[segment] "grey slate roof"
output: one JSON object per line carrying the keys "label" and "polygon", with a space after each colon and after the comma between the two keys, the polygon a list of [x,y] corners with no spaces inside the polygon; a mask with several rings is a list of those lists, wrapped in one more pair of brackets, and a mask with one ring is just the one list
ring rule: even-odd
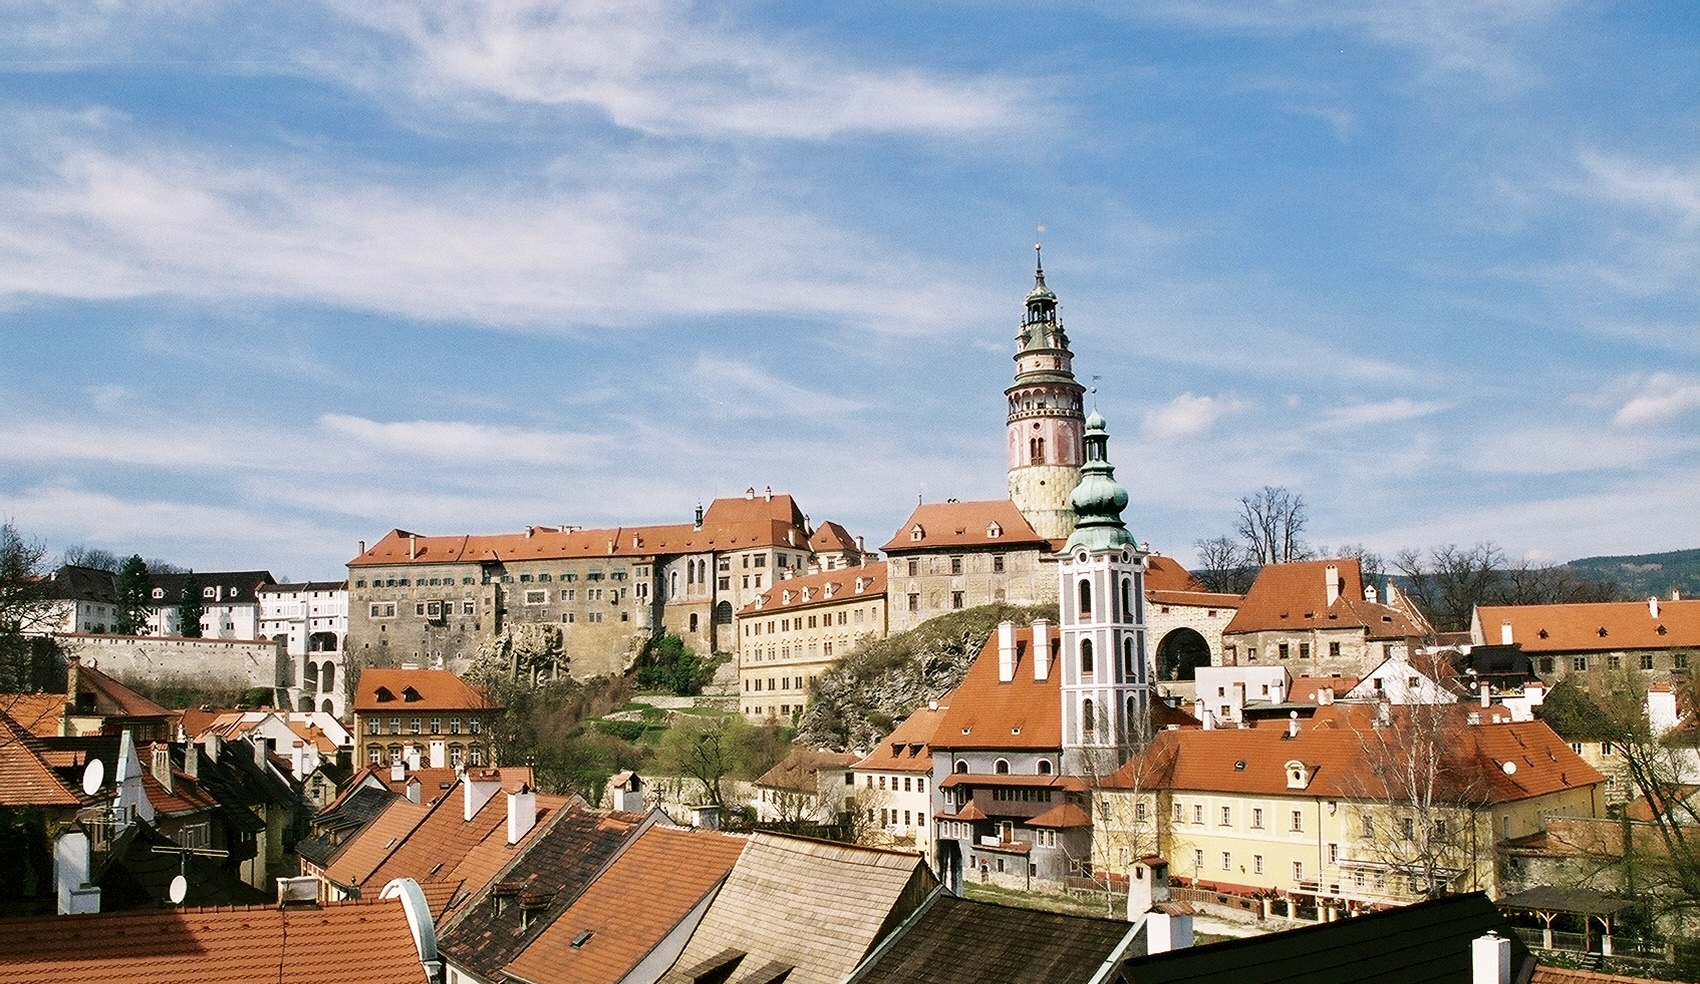
{"label": "grey slate roof", "polygon": [[1431,981],[1452,984],[1471,981],[1471,942],[1491,930],[1511,940],[1513,981],[1527,980],[1534,959],[1493,903],[1481,892],[1443,898],[1336,922],[1129,959],[1122,964],[1119,979],[1124,984],[1162,984],[1183,981],[1199,984],[1264,984],[1305,980],[1326,981],[1330,984],[1424,984]]}
{"label": "grey slate roof", "polygon": [[928,901],[925,908],[882,944],[846,984],[1026,984],[1035,980],[1053,984],[1089,984],[1108,960],[1122,958],[1136,930],[1135,923],[1009,907],[959,898],[940,890]]}

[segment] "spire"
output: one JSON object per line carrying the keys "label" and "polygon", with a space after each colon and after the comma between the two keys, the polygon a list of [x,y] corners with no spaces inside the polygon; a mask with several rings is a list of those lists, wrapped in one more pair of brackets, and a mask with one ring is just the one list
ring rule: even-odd
{"label": "spire", "polygon": [[1086,421],[1084,436],[1086,460],[1081,469],[1081,479],[1069,500],[1076,518],[1075,528],[1066,545],[1065,551],[1083,546],[1092,551],[1109,550],[1132,546],[1134,542],[1120,515],[1128,502],[1128,493],[1114,478],[1114,469],[1107,457],[1107,430],[1104,418],[1094,410]]}
{"label": "spire", "polygon": [[1041,325],[1050,330],[1058,330],[1056,310],[1056,295],[1047,286],[1042,265],[1042,244],[1035,244],[1036,261],[1035,284],[1026,299],[1026,312],[1023,322],[1023,337],[1030,337],[1034,326]]}

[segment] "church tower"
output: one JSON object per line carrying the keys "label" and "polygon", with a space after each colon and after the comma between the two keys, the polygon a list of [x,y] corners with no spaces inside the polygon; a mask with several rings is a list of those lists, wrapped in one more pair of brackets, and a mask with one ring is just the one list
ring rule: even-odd
{"label": "church tower", "polygon": [[1085,422],[1084,441],[1086,461],[1070,500],[1076,526],[1059,558],[1060,652],[1064,774],[1104,777],[1124,763],[1132,751],[1147,735],[1149,716],[1149,676],[1144,611],[1143,575],[1146,554],[1138,548],[1121,518],[1129,494],[1116,481],[1107,454],[1107,432],[1103,418],[1095,412]]}
{"label": "church tower", "polygon": [[1079,480],[1083,456],[1082,388],[1075,380],[1068,340],[1057,313],[1057,297],[1046,284],[1041,259],[1036,260],[1035,286],[1027,297],[1015,355],[1016,369],[1013,385],[1008,388],[1007,448],[1009,496],[1037,533],[1049,540],[1063,540],[1075,528],[1069,497]]}

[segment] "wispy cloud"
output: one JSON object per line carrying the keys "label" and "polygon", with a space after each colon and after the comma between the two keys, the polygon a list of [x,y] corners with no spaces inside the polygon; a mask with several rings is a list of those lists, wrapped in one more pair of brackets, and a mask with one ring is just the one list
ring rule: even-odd
{"label": "wispy cloud", "polygon": [[1348,404],[1330,407],[1322,412],[1322,425],[1328,429],[1355,429],[1416,419],[1432,415],[1449,408],[1450,404],[1439,401],[1419,401],[1404,397],[1384,401]]}
{"label": "wispy cloud", "polygon": [[1641,392],[1625,403],[1614,416],[1613,422],[1618,428],[1629,429],[1653,426],[1673,422],[1700,408],[1700,377],[1658,372],[1649,378]]}
{"label": "wispy cloud", "polygon": [[1155,439],[1167,439],[1195,436],[1208,432],[1220,419],[1245,408],[1244,402],[1234,398],[1205,395],[1201,396],[1188,392],[1175,397],[1166,404],[1147,413],[1142,424],[1142,432]]}
{"label": "wispy cloud", "polygon": [[490,426],[463,422],[422,420],[383,423],[348,414],[326,414],[319,417],[319,425],[331,434],[345,436],[371,449],[390,455],[462,462],[560,463],[570,461],[591,464],[609,444],[608,439],[594,436]]}
{"label": "wispy cloud", "polygon": [[813,419],[839,418],[864,408],[860,402],[812,390],[775,375],[751,363],[703,353],[695,362],[692,373],[699,391],[705,394],[714,411],[735,417]]}

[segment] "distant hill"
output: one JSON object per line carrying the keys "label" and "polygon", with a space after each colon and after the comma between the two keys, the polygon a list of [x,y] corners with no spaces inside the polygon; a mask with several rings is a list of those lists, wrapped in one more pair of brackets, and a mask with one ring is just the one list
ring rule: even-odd
{"label": "distant hill", "polygon": [[1603,556],[1577,559],[1563,565],[1592,580],[1615,581],[1621,593],[1629,597],[1668,596],[1673,587],[1679,590],[1684,598],[1700,597],[1700,548],[1661,553],[1626,556]]}

